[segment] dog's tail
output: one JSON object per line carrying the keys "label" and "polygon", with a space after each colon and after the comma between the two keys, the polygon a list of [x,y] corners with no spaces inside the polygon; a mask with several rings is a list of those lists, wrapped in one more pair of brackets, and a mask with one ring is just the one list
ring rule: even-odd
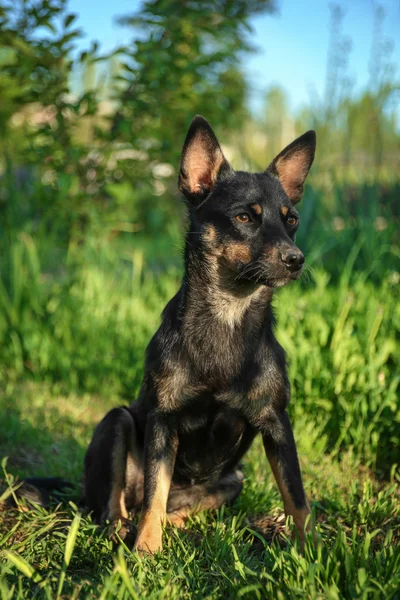
{"label": "dog's tail", "polygon": [[4,492],[1,496],[5,507],[16,507],[19,500],[23,499],[27,504],[35,504],[47,508],[53,503],[58,503],[70,500],[75,500],[80,506],[81,502],[75,486],[70,482],[58,477],[31,477],[21,481],[17,481]]}

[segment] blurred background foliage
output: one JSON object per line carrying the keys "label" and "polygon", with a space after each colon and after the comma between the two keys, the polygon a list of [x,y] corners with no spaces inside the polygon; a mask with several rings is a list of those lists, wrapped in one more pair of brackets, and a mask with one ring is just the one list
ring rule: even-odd
{"label": "blurred background foliage", "polygon": [[[76,42],[82,35],[66,0],[0,0],[0,382],[8,394],[23,381],[47,382],[56,391],[107,391],[131,399],[140,385],[144,349],[159,320],[160,310],[179,285],[184,208],[176,190],[180,148],[193,114],[202,113],[215,128],[234,167],[261,170],[293,138],[312,126],[318,133],[318,152],[301,209],[302,223],[297,242],[307,255],[309,280],[279,294],[280,338],[289,352],[295,400],[293,414],[299,423],[310,419],[331,450],[352,447],[362,458],[383,470],[400,459],[400,411],[397,398],[399,379],[399,204],[400,128],[397,120],[400,83],[391,60],[391,50],[381,33],[382,11],[375,10],[376,33],[371,51],[371,80],[368,89],[354,98],[347,70],[348,41],[342,34],[343,11],[336,4],[332,7],[326,95],[297,114],[291,114],[282,88],[269,88],[262,114],[255,117],[248,108],[248,85],[241,57],[252,50],[250,20],[255,15],[275,10],[272,0],[145,0],[136,14],[123,16],[118,22],[132,33],[131,43],[105,55],[94,41],[85,52],[76,52]],[[72,86],[72,75],[81,77],[79,86]]]}

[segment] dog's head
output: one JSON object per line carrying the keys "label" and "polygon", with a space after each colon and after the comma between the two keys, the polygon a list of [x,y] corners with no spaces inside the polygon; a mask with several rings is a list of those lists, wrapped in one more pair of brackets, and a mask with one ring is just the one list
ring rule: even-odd
{"label": "dog's head", "polygon": [[198,234],[197,241],[208,255],[215,258],[232,276],[232,280],[266,285],[270,287],[280,287],[300,276],[304,262],[304,256],[294,243],[295,236],[299,223],[299,216],[295,206],[301,199],[305,180],[314,158],[316,143],[315,131],[309,131],[294,141],[281,152],[263,173],[253,173],[234,171],[224,156],[215,134],[206,120],[196,115],[191,124],[183,147],[179,180],[179,188],[189,201],[193,233]]}

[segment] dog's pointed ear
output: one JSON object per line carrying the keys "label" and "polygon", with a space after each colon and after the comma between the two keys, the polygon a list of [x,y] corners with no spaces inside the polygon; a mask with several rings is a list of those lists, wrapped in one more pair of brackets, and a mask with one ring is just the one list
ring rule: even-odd
{"label": "dog's pointed ear", "polygon": [[314,130],[309,130],[290,144],[281,152],[277,156],[268,167],[267,171],[278,177],[285,192],[294,205],[302,199],[304,183],[313,161],[316,147],[316,134]]}
{"label": "dog's pointed ear", "polygon": [[202,201],[210,192],[213,188],[216,182],[221,179],[233,170],[225,158],[218,141],[212,129],[206,120],[200,116],[195,116],[190,125],[184,144],[182,151],[179,179],[179,190],[183,193],[196,205]]}

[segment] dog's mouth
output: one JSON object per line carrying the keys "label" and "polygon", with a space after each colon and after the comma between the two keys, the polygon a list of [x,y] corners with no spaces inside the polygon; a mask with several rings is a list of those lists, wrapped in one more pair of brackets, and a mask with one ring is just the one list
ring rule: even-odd
{"label": "dog's mouth", "polygon": [[262,284],[268,287],[273,288],[279,288],[283,287],[288,284],[295,279],[291,276],[284,278],[268,278],[263,281]]}
{"label": "dog's mouth", "polygon": [[284,286],[295,280],[299,279],[303,271],[303,266],[299,266],[301,267],[295,271],[286,270],[282,273],[282,269],[276,269],[276,273],[274,270],[261,267],[255,271],[250,273],[245,271],[236,279],[246,280],[250,283],[262,285],[273,288],[279,288]]}
{"label": "dog's mouth", "polygon": [[299,279],[303,270],[301,266],[297,271],[288,273],[285,277],[270,277],[266,278],[266,283],[263,285],[267,285],[268,287],[279,288],[284,286],[288,284],[292,281]]}

